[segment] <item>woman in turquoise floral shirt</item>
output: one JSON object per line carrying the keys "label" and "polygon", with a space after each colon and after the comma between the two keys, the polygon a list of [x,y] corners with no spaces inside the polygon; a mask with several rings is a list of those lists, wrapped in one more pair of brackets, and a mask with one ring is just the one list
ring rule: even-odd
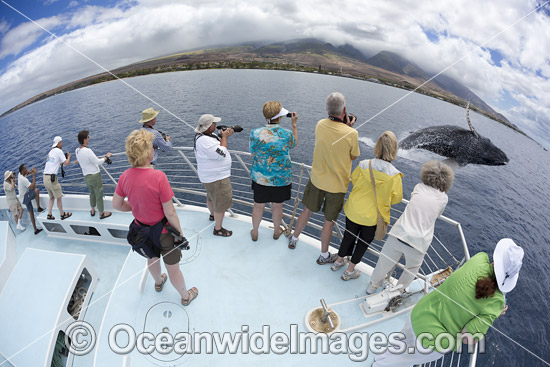
{"label": "woman in turquoise floral shirt", "polygon": [[[271,201],[274,230],[273,238],[278,239],[282,233],[281,224],[283,214],[282,210],[283,202],[291,198],[291,185],[292,179],[291,162],[289,150],[296,146],[298,141],[297,130],[298,115],[294,112],[290,113],[277,101],[270,101],[263,104],[263,113],[267,122],[266,126],[253,130],[250,135],[250,152],[253,157],[251,171],[252,187],[254,194],[254,206],[252,214],[253,228],[250,233],[253,241],[258,241],[258,230],[266,203]],[[281,118],[291,114],[292,131],[279,126]]]}

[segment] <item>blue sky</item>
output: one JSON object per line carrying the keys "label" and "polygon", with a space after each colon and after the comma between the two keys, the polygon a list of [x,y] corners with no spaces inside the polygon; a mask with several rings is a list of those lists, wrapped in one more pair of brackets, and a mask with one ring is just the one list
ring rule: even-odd
{"label": "blue sky", "polygon": [[[78,53],[76,49],[105,68],[111,69],[156,56],[204,46],[263,40],[276,41],[307,37],[313,37],[338,45],[349,43],[370,56],[382,50],[396,52],[433,74],[448,68],[444,73],[462,83],[545,147],[550,148],[550,6],[547,0],[502,0],[498,2],[480,2],[465,0],[366,2],[362,0],[339,2],[324,0],[82,0],[0,0],[0,114],[37,94],[77,79],[102,72],[101,68]],[[9,7],[6,3],[57,35],[63,42],[58,41]]]}

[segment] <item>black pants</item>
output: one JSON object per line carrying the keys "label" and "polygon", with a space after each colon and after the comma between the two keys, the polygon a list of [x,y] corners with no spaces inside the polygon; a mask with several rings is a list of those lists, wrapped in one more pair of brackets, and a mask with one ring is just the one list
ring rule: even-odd
{"label": "black pants", "polygon": [[338,254],[339,257],[351,256],[351,262],[354,264],[358,264],[361,260],[367,249],[369,244],[374,238],[376,226],[365,226],[357,224],[346,217],[346,230],[343,237]]}

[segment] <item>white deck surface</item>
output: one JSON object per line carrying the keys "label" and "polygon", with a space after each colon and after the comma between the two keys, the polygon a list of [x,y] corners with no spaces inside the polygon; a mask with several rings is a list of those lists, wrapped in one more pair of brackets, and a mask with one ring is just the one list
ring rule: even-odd
{"label": "white deck surface", "polygon": [[[295,250],[289,250],[285,236],[272,240],[273,229],[267,227],[270,223],[262,222],[257,243],[250,240],[251,219],[245,216],[224,219],[224,227],[233,230],[233,236],[228,238],[212,236],[213,222],[209,221],[206,209],[188,206],[178,211],[184,234],[190,240],[191,249],[184,252],[180,265],[188,287],[197,286],[200,296],[188,307],[181,306],[179,295],[168,281],[160,294],[154,291],[152,279],[148,274],[143,294],[139,294],[138,287],[146,260],[129,250],[129,246],[111,245],[87,241],[79,242],[47,237],[42,233],[35,237],[30,230],[17,235],[18,258],[26,247],[32,247],[86,254],[99,276],[98,285],[84,319],[93,326],[97,335],[97,345],[88,355],[74,357],[73,366],[122,366],[125,357],[129,366],[258,366],[314,366],[357,365],[347,354],[323,353],[292,353],[242,354],[242,342],[236,354],[217,354],[215,346],[213,355],[206,353],[203,346],[202,354],[182,355],[172,354],[162,355],[156,352],[151,355],[143,355],[135,349],[127,356],[114,353],[108,345],[109,330],[117,324],[128,324],[139,334],[146,331],[156,334],[166,327],[172,335],[181,332],[240,332],[245,324],[249,326],[248,336],[262,331],[262,325],[269,325],[271,336],[280,331],[290,337],[291,324],[297,324],[299,332],[305,332],[304,317],[308,311],[319,306],[321,297],[329,304],[364,296],[369,278],[365,273],[358,279],[345,282],[339,278],[344,268],[334,273],[328,265],[318,266],[315,261],[319,255],[319,242],[302,235]],[[401,316],[386,324],[377,326],[368,332],[382,331],[387,333],[401,330],[407,316]],[[115,213],[110,221],[129,223],[132,217],[126,213]],[[340,315],[348,324],[354,322],[349,315]],[[83,212],[73,214],[79,221],[87,215]],[[369,352],[369,358],[360,364],[369,366],[373,357]],[[119,336],[120,347],[125,345],[124,338]],[[37,311],[44,305],[34,304]],[[360,313],[353,312],[353,319]]]}

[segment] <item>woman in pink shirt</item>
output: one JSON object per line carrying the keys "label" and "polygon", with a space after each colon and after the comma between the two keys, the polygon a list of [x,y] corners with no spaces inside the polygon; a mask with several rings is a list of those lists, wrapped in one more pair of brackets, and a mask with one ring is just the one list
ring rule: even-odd
{"label": "woman in pink shirt", "polygon": [[[139,225],[154,226],[166,218],[169,224],[183,236],[178,216],[172,202],[173,192],[166,176],[162,171],[155,170],[150,167],[154,156],[153,141],[154,135],[144,130],[135,130],[126,138],[126,153],[132,167],[124,172],[120,177],[112,202],[113,208],[120,211],[131,211],[135,218],[135,222]],[[174,239],[164,227],[160,236],[160,252],[164,261],[171,283],[181,295],[181,303],[186,306],[190,304],[192,300],[198,296],[198,290],[195,286],[187,290],[182,272],[179,267],[179,262],[181,258],[181,250],[174,246]],[[166,274],[161,272],[160,260],[157,256],[147,259],[149,271],[155,281],[155,290],[160,292],[167,278]]]}

